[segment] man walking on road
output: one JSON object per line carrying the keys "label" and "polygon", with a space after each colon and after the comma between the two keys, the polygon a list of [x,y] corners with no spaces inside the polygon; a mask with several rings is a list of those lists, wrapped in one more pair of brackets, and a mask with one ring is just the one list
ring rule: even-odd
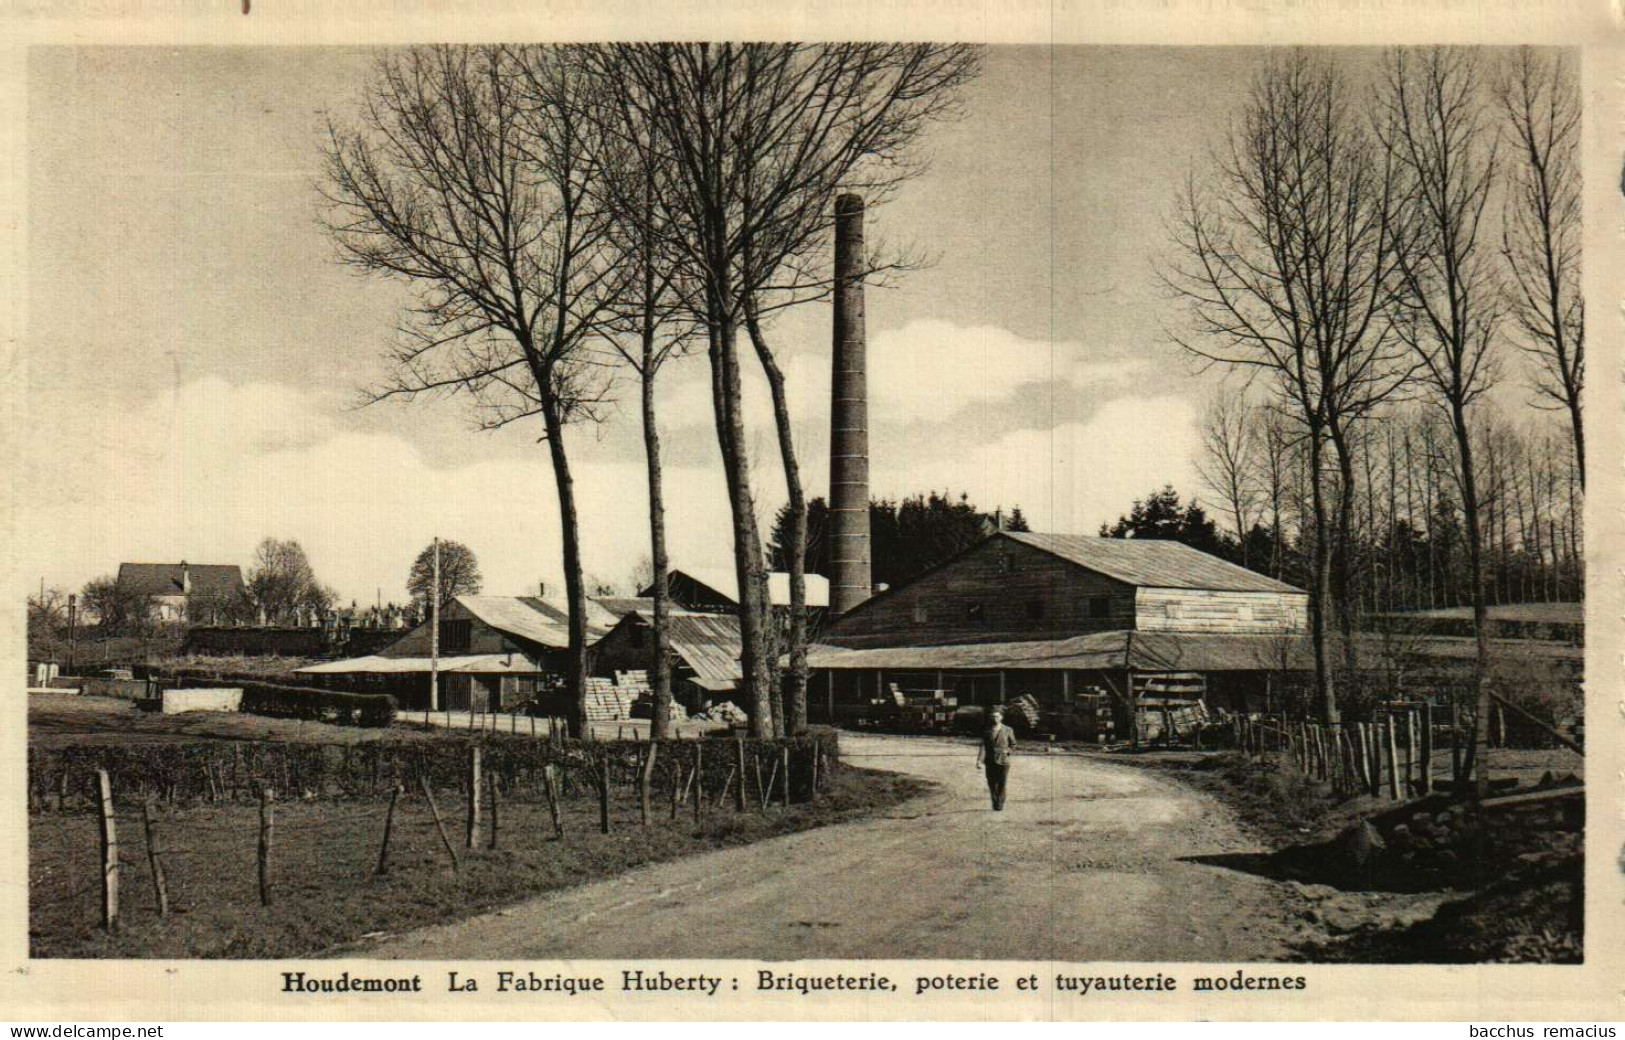
{"label": "man walking on road", "polygon": [[978,748],[977,767],[986,769],[986,777],[994,811],[1002,811],[1004,807],[1006,788],[1010,767],[1010,756],[1015,744],[1014,732],[1003,723],[1003,708],[993,707],[990,713],[990,725]]}

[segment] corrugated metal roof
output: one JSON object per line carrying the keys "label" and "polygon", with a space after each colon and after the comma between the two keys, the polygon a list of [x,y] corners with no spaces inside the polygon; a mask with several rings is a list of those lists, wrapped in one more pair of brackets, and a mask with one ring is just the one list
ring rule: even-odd
{"label": "corrugated metal roof", "polygon": [[516,636],[545,647],[560,648],[568,646],[568,632],[562,618],[541,611],[537,605],[543,602],[532,597],[518,597],[479,595],[465,595],[457,597],[457,602],[485,624],[502,632]]}
{"label": "corrugated metal roof", "polygon": [[716,682],[736,683],[742,679],[741,655],[742,647],[737,616],[723,615],[683,614],[669,618],[669,631],[672,648],[699,677]]}
{"label": "corrugated metal roof", "polygon": [[1077,565],[1130,584],[1143,587],[1303,593],[1297,588],[1174,541],[1022,532],[1002,532],[1003,536],[1059,557]]}
{"label": "corrugated metal roof", "polygon": [[[317,674],[399,674],[428,673],[431,669],[431,659],[427,657],[399,658],[369,656],[317,664],[297,669],[296,673]],[[542,670],[536,662],[523,653],[479,655],[444,656],[439,659],[439,671],[444,674],[539,674]]]}
{"label": "corrugated metal roof", "polygon": [[[679,571],[675,569],[669,572],[674,575],[681,573],[713,590],[734,603],[738,602],[738,587],[736,575],[732,569],[697,569],[685,568]],[[825,576],[808,572],[805,576],[806,596],[806,606],[816,608],[827,608],[829,604],[829,583]],[[790,602],[790,577],[788,573],[774,571],[769,574],[768,579],[771,602],[776,606],[788,606]]]}
{"label": "corrugated metal roof", "polygon": [[1297,670],[1312,668],[1309,642],[1303,637],[1158,633],[1119,630],[1051,640],[941,646],[850,649],[820,645],[811,648],[808,666],[822,669],[955,670],[1117,670],[1129,668],[1140,671],[1253,671],[1286,668]]}

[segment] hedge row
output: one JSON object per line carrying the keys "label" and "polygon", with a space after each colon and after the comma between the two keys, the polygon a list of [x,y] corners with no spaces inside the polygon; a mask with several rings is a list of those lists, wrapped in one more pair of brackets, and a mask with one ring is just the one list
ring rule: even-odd
{"label": "hedge row", "polygon": [[[596,797],[598,779],[606,770],[613,786],[635,785],[638,765],[651,748],[650,742],[557,740],[490,734],[477,737],[406,741],[382,740],[346,745],[257,741],[210,741],[28,748],[28,791],[31,810],[94,804],[95,769],[107,768],[118,801],[135,800],[150,794],[175,804],[256,798],[262,785],[274,788],[281,796],[317,799],[384,797],[397,784],[414,786],[426,779],[434,790],[465,790],[472,746],[480,746],[482,771],[496,778],[508,796],[528,801],[545,801],[542,776],[552,766],[557,793],[565,797]],[[774,741],[732,737],[660,741],[656,753],[656,784],[664,790],[678,774],[686,776],[699,758],[703,790],[717,794],[728,781],[736,783],[741,752],[745,760],[748,798],[756,802],[756,769],[768,785],[789,752],[792,801],[811,797],[814,758],[821,774],[839,766],[840,748],[835,730],[818,730],[800,737]]]}
{"label": "hedge row", "polygon": [[266,716],[328,722],[366,727],[387,727],[394,721],[396,706],[393,698],[383,694],[358,694],[258,682],[240,682],[243,692],[242,711]]}

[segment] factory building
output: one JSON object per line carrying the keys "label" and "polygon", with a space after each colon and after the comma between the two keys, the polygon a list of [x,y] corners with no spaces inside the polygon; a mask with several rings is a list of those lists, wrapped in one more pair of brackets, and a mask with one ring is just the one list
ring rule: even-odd
{"label": "factory building", "polygon": [[1304,591],[1175,542],[1000,531],[904,585],[872,596],[831,623],[808,659],[814,674],[808,697],[813,718],[838,721],[869,700],[887,696],[893,683],[904,691],[943,690],[963,704],[987,706],[1030,693],[1044,706],[1060,706],[1081,694],[1104,695],[1127,720],[1127,704],[1204,701],[1209,707],[1262,708],[1274,682],[1312,669],[1307,635],[1308,596]]}

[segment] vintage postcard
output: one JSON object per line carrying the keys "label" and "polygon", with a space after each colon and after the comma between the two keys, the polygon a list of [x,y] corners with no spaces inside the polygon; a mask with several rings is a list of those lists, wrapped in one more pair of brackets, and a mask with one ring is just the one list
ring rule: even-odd
{"label": "vintage postcard", "polygon": [[1,1006],[51,1019],[1607,1019],[1620,1018],[1620,430],[1621,26],[1609,5],[1061,5],[756,9],[372,4],[335,13],[243,3],[8,5],[4,88],[7,167],[7,712],[0,739],[8,878],[0,894]]}

